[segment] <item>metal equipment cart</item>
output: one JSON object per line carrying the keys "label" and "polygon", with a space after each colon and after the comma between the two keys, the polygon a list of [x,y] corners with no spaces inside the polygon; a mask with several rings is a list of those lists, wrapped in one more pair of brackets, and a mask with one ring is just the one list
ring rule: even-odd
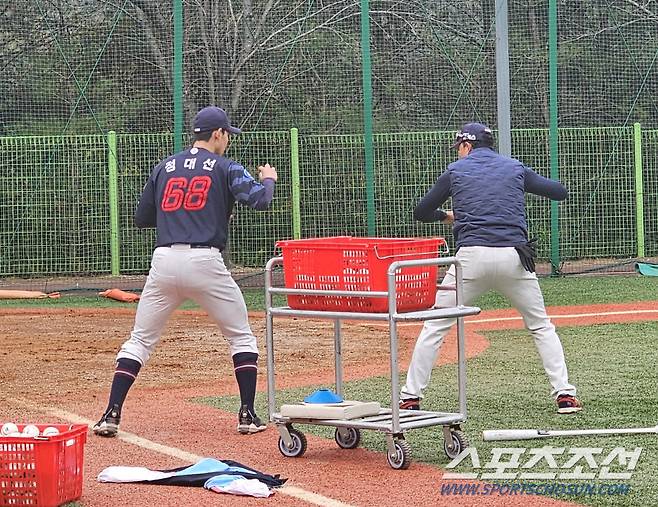
{"label": "metal equipment cart", "polygon": [[[466,421],[466,383],[464,325],[464,317],[481,313],[478,307],[462,306],[462,269],[458,259],[451,257],[396,261],[391,263],[387,271],[387,291],[345,291],[283,288],[273,286],[272,268],[283,263],[283,257],[276,257],[269,260],[265,269],[266,318],[266,335],[269,420],[275,423],[280,435],[278,444],[280,452],[286,457],[300,457],[305,453],[307,446],[306,436],[292,424],[308,424],[335,427],[335,441],[343,449],[355,448],[360,444],[360,430],[379,430],[387,436],[387,461],[393,469],[407,469],[412,461],[411,447],[404,437],[405,432],[413,429],[443,425],[444,451],[451,460],[470,444],[460,424]],[[329,319],[334,321],[335,373],[335,389],[338,396],[343,396],[343,379],[341,349],[341,319],[364,320],[388,322],[390,340],[391,408],[381,408],[378,415],[352,419],[313,419],[285,417],[276,412],[275,385],[275,368],[273,334],[273,317],[305,317],[315,319]],[[396,323],[432,320],[443,318],[457,318],[458,359],[458,397],[459,411],[454,413],[408,410],[399,410],[398,336]],[[454,287],[439,286],[439,290],[454,290],[456,294],[456,307],[398,313],[396,306],[396,271],[406,267],[431,265],[444,266],[454,265],[456,282]],[[388,299],[388,313],[366,313],[341,311],[303,310],[273,306],[273,294],[328,296],[371,297]]]}

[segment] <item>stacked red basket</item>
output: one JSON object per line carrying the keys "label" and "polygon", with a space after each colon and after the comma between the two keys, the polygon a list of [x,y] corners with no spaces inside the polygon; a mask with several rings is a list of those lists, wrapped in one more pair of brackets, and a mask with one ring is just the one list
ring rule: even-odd
{"label": "stacked red basket", "polygon": [[[279,241],[277,245],[283,252],[285,288],[323,290],[360,291],[387,291],[387,270],[393,261],[436,258],[447,247],[444,238],[376,238],[340,236],[334,237]],[[437,266],[419,266],[402,268],[396,274],[397,312],[415,311],[430,308],[435,299],[437,276]],[[292,309],[382,313],[388,311],[387,299],[382,297],[324,296],[311,295],[288,295],[288,304]]]}
{"label": "stacked red basket", "polygon": [[[82,487],[84,447],[88,427],[83,425],[48,424],[50,425],[36,425],[41,433],[47,427],[55,427],[60,433],[56,435],[42,437],[14,436],[0,436],[0,505],[11,505],[49,507],[56,507],[81,497]],[[19,433],[26,425],[18,425]]]}

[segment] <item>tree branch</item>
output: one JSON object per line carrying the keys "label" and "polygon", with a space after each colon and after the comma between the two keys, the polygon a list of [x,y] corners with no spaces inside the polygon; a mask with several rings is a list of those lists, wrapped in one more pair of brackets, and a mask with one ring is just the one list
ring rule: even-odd
{"label": "tree branch", "polygon": [[640,4],[634,0],[623,0],[627,3],[633,6],[645,14],[651,19],[654,20],[658,20],[658,13],[653,12],[650,10],[645,6]]}

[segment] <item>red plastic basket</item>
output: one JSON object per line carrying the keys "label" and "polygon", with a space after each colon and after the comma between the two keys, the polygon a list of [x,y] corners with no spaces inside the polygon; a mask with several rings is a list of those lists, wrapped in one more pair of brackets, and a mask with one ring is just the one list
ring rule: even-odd
{"label": "red plastic basket", "polygon": [[[81,497],[82,493],[83,463],[84,446],[88,429],[86,425],[36,424],[40,431],[50,426],[57,428],[60,433],[54,436],[33,438],[23,437],[0,437],[0,506],[25,506],[56,507]],[[17,425],[20,432],[25,425]]]}
{"label": "red plastic basket", "polygon": [[[285,287],[297,289],[364,291],[387,291],[387,270],[392,262],[402,260],[436,258],[447,244],[443,238],[371,238],[340,236],[309,239],[278,241],[277,246],[281,248],[283,257]],[[437,266],[419,266],[397,270],[396,279],[397,312],[405,312],[430,308],[435,300],[437,273]],[[288,295],[288,304],[292,309],[309,310],[328,310],[373,313],[388,312],[388,303],[385,297],[324,296],[306,295]]]}

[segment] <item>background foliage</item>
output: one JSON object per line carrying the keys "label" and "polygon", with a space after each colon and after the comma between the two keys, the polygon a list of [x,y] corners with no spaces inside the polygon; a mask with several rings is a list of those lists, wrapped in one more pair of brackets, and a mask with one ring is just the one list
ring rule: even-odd
{"label": "background foliage", "polygon": [[[220,103],[248,134],[232,145],[229,155],[251,168],[267,160],[277,166],[282,175],[272,213],[261,214],[239,209],[232,225],[232,258],[240,265],[261,266],[274,252],[274,241],[292,236],[290,127],[299,128],[301,237],[342,234],[365,235],[367,227],[360,2],[346,0],[182,0],[184,29],[182,42],[183,92],[180,104],[174,99],[174,1],[134,0],[16,0],[0,8],[0,277],[107,272],[109,264],[107,131],[118,131],[119,223],[122,273],[142,273],[147,269],[154,231],[137,231],[132,224],[133,209],[150,168],[173,150],[174,106],[181,105],[186,127],[199,107]],[[637,187],[634,177],[634,121],[642,124],[645,236],[648,256],[658,256],[658,64],[658,7],[654,0],[558,1],[558,94],[560,179],[570,188],[570,199],[560,206],[560,252],[567,272],[581,271],[583,258],[604,265],[637,256]],[[495,0],[465,0],[457,4],[443,0],[371,0],[369,6],[372,59],[376,235],[451,235],[447,227],[414,223],[410,214],[415,203],[454,156],[447,147],[454,131],[465,121],[481,120],[496,128]],[[548,0],[509,0],[510,58],[513,154],[542,174],[549,175]],[[530,232],[542,238],[542,257],[548,256],[550,225],[548,202],[528,198]]]}
{"label": "background foliage", "polygon": [[[113,130],[138,133],[171,131],[172,120],[173,3],[142,0],[17,0],[0,7],[0,128],[3,135],[85,133]],[[297,127],[304,133],[359,133],[362,129],[360,4],[353,0],[184,0],[184,108],[187,124],[197,109],[211,103],[222,104],[246,130],[273,130]],[[467,119],[479,119],[496,126],[495,47],[495,0],[466,0],[456,3],[445,0],[371,0],[370,8],[375,130],[380,132],[454,129]],[[658,10],[652,0],[558,1],[560,127],[622,126],[637,121],[648,127],[658,127],[658,70],[654,64],[658,53]],[[512,126],[517,128],[548,127],[548,0],[509,0]]]}

